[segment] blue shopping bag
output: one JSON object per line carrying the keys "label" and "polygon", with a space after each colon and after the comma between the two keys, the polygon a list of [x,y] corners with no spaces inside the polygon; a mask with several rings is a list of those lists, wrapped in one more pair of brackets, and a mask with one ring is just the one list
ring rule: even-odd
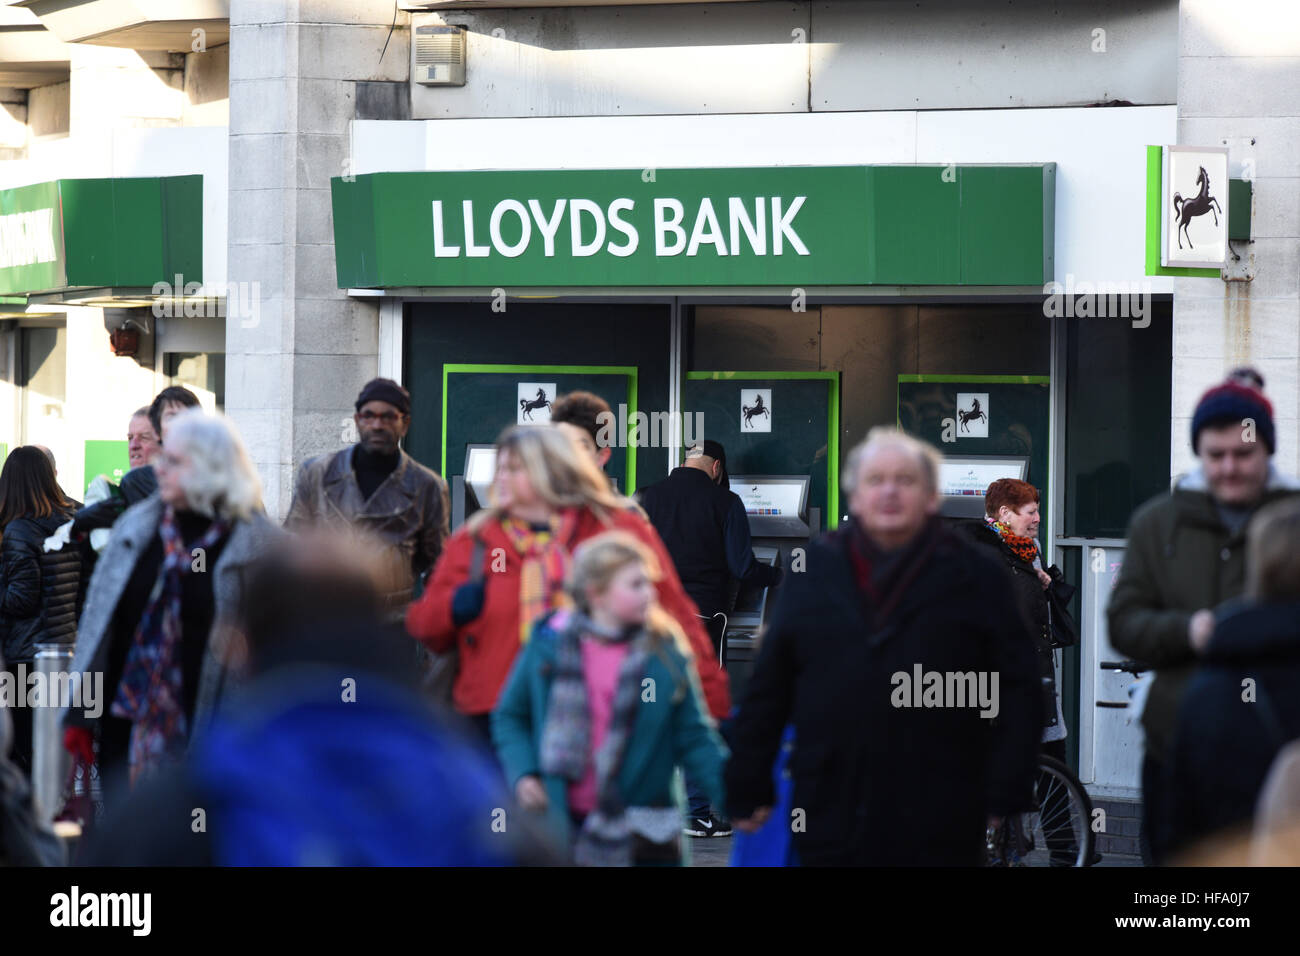
{"label": "blue shopping bag", "polygon": [[735,831],[730,866],[737,867],[784,866],[797,865],[792,844],[791,821],[793,782],[786,772],[786,766],[794,745],[794,726],[787,726],[782,737],[782,745],[773,769],[776,803],[767,822],[756,833],[748,834]]}

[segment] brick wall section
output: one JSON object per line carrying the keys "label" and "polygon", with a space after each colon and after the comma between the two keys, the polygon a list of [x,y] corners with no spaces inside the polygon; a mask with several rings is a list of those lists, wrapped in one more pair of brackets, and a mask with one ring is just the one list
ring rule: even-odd
{"label": "brick wall section", "polygon": [[1096,849],[1105,855],[1140,856],[1139,840],[1141,805],[1138,801],[1092,797],[1094,810],[1099,808],[1105,810],[1106,829],[1096,835]]}

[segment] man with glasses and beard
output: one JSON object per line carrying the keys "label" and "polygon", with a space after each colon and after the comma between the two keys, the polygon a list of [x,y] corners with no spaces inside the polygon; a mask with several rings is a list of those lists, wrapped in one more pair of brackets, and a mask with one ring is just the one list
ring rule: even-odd
{"label": "man with glasses and beard", "polygon": [[448,532],[448,487],[438,474],[409,457],[398,445],[409,429],[411,404],[408,391],[390,379],[377,378],[365,384],[356,401],[354,418],[360,439],[357,444],[305,461],[299,470],[286,525],[289,530],[322,525],[353,528],[385,543],[393,565],[386,569],[385,616],[401,621],[419,577],[436,562]]}

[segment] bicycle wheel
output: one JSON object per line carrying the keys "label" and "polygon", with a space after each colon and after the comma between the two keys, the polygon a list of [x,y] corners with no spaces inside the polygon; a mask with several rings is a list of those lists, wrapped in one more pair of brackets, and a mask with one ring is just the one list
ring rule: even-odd
{"label": "bicycle wheel", "polygon": [[1030,845],[1023,857],[1023,865],[1077,867],[1088,866],[1093,856],[1092,806],[1088,794],[1071,770],[1057,759],[1040,754],[1038,775],[1035,788],[1035,802],[1036,810],[1024,815],[1024,826]]}

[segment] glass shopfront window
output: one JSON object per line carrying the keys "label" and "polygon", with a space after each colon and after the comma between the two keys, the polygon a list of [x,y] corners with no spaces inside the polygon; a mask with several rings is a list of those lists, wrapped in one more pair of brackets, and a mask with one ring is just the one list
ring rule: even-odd
{"label": "glass shopfront window", "polygon": [[207,410],[224,411],[226,356],[222,352],[166,352],[164,359],[164,371],[169,385],[180,385],[188,388],[199,397],[201,405]]}
{"label": "glass shopfront window", "polygon": [[56,465],[70,463],[75,453],[73,423],[65,416],[67,396],[67,326],[55,327],[25,327],[20,329],[19,350],[19,383],[21,387],[21,413],[20,444],[38,444],[49,448],[55,456]]}
{"label": "glass shopfront window", "polygon": [[1150,327],[1134,328],[1128,319],[1076,318],[1066,320],[1066,388],[1064,536],[1069,537],[1123,538],[1132,513],[1140,504],[1169,488],[1172,351],[1172,311],[1169,302],[1153,303]]}

